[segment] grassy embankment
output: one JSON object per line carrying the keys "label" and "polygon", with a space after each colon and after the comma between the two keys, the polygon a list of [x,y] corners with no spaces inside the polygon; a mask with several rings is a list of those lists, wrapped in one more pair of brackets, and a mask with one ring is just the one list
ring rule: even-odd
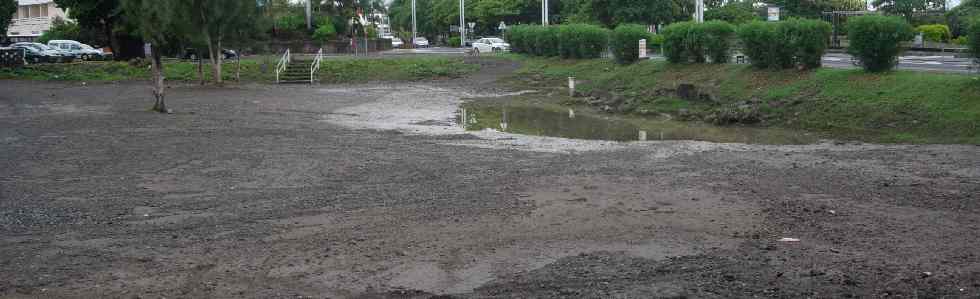
{"label": "grassy embankment", "polygon": [[[647,61],[623,67],[608,60],[564,60],[549,58],[532,58],[513,55],[509,57],[525,63],[512,83],[523,87],[563,89],[568,76],[575,76],[581,82],[577,89],[584,95],[574,98],[554,97],[564,105],[586,105],[634,116],[656,116],[667,114],[676,118],[726,124],[797,129],[816,133],[836,139],[894,143],[955,143],[980,144],[980,82],[972,76],[908,71],[896,71],[878,74],[869,74],[862,71],[824,68],[813,71],[786,70],[782,71],[756,70],[744,65],[674,65],[663,62]],[[710,95],[710,99],[682,100],[677,95],[676,90],[679,84],[694,84],[700,93]]]}
{"label": "grassy embankment", "polygon": [[[404,57],[406,58],[371,59],[330,58],[323,60],[319,74],[321,83],[352,83],[361,82],[422,80],[459,77],[476,70],[477,66],[464,63],[461,58],[440,57],[436,58],[422,57]],[[134,66],[126,62],[86,62],[65,64],[45,64],[31,65],[16,69],[0,68],[0,79],[46,80],[65,81],[87,81],[91,82],[133,80],[148,80],[152,74],[147,66]],[[274,70],[277,59],[263,57],[241,60],[241,78],[243,82],[271,83],[275,81],[275,74]],[[186,61],[169,60],[164,62],[166,80],[194,82],[199,81],[197,63]],[[227,81],[234,80],[236,67],[232,61],[224,65],[222,77]],[[208,80],[212,77],[210,65],[204,64],[204,75]]]}

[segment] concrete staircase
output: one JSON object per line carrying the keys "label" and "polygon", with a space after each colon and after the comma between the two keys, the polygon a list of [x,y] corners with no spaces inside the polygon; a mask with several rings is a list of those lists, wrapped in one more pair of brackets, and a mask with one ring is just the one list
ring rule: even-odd
{"label": "concrete staircase", "polygon": [[286,67],[285,71],[279,75],[279,84],[311,84],[311,68],[314,61],[310,60],[292,60]]}

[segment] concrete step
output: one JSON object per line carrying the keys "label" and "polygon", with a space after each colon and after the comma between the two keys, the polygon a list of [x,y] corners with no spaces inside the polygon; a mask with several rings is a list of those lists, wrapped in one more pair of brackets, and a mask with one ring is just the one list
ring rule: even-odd
{"label": "concrete step", "polygon": [[310,82],[308,79],[304,80],[290,80],[280,79],[279,84],[310,84]]}

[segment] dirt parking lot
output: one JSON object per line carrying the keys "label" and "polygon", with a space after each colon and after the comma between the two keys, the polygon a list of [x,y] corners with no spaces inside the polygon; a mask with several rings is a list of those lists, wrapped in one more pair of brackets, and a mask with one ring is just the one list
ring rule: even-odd
{"label": "dirt parking lot", "polygon": [[980,147],[969,145],[881,145],[827,142],[809,145],[754,145],[677,141],[620,143],[537,138],[464,131],[450,124],[461,97],[494,96],[506,91],[487,87],[492,78],[473,78],[449,82],[394,83],[348,86],[235,86],[223,88],[175,85],[169,90],[172,115],[149,113],[149,88],[142,82],[91,84],[0,81],[0,291],[0,298],[47,298],[426,298],[441,295],[462,298],[665,298],[816,297],[978,298],[980,287]]}

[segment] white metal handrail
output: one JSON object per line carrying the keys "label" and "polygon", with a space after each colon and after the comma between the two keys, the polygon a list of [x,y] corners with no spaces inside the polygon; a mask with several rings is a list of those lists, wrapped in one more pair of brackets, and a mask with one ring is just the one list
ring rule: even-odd
{"label": "white metal handrail", "polygon": [[288,65],[291,60],[291,54],[289,49],[286,49],[285,53],[284,53],[277,64],[276,69],[276,83],[280,83],[280,74],[285,71],[288,66]]}
{"label": "white metal handrail", "polygon": [[316,55],[314,60],[312,64],[311,63],[310,78],[310,83],[313,84],[315,83],[315,75],[318,70],[319,70],[320,66],[323,56],[323,50],[324,49],[320,48]]}

